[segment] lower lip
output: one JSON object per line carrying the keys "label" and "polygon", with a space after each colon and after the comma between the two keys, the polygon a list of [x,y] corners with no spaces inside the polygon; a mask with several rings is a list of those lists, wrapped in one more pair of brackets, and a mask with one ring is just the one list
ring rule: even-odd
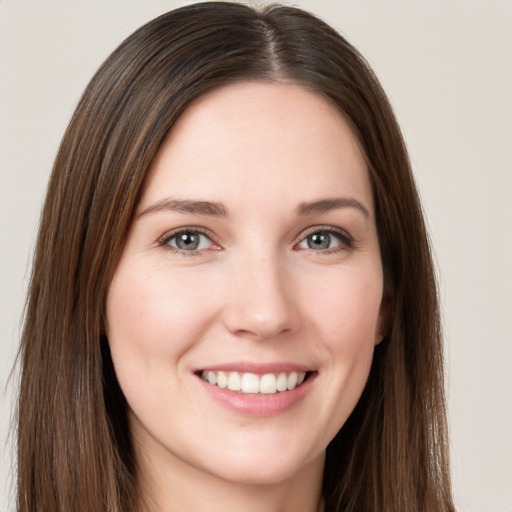
{"label": "lower lip", "polygon": [[302,401],[311,388],[317,373],[312,373],[304,383],[292,390],[280,392],[273,394],[246,394],[225,389],[220,388],[216,385],[212,385],[198,377],[199,382],[213,399],[227,409],[238,414],[247,416],[260,417],[271,416],[280,414],[290,409]]}

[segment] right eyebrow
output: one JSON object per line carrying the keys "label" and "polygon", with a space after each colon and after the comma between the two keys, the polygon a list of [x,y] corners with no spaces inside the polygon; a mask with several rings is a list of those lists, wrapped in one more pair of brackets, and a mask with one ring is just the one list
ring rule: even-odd
{"label": "right eyebrow", "polygon": [[151,205],[136,216],[139,217],[156,212],[168,211],[182,213],[187,213],[212,216],[224,217],[228,217],[227,209],[222,203],[206,201],[185,200],[166,198],[164,198]]}

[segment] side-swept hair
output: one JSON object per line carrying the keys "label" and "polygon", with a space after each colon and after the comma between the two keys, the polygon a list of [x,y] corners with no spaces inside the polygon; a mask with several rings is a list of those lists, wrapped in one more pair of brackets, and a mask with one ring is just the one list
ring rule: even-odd
{"label": "side-swept hair", "polygon": [[376,348],[368,383],[356,408],[327,449],[323,491],[327,512],[453,512],[448,468],[441,340],[436,284],[424,220],[401,133],[384,92],[365,60],[343,37],[319,19],[299,9],[274,5],[259,9],[220,1],[186,6],[158,17],[128,37],[100,68],[84,92],[61,143],[47,191],[35,253],[19,358],[22,370],[18,412],[18,512],[127,512],[136,510],[140,499],[136,484],[136,468],[126,416],[126,404],[116,380],[104,331],[106,295],[150,164],[167,132],[191,101],[215,87],[238,81],[291,82],[320,94],[345,115],[364,152],[372,182],[385,278],[384,305],[387,318],[387,336]]}

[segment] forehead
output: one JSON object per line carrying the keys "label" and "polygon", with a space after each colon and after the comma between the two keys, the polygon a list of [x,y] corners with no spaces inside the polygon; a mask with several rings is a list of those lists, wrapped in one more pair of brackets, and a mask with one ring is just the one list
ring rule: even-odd
{"label": "forehead", "polygon": [[183,195],[194,198],[201,198],[214,194],[216,201],[241,197],[263,201],[272,198],[308,201],[334,193],[364,196],[372,209],[371,186],[365,160],[357,140],[342,114],[320,95],[298,85],[278,83],[242,82],[215,89],[202,96],[192,103],[177,121],[162,144],[150,167],[140,206],[141,210],[163,193]]}

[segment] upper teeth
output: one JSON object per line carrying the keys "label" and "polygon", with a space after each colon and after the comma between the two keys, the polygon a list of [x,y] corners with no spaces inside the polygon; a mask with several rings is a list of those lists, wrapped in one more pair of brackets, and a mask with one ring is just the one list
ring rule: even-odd
{"label": "upper teeth", "polygon": [[282,372],[278,374],[269,373],[263,375],[259,375],[252,373],[247,373],[216,371],[203,371],[201,375],[202,379],[221,388],[226,388],[233,391],[240,391],[243,393],[251,393],[274,394],[282,391],[291,390],[302,384],[305,378],[306,372]]}

